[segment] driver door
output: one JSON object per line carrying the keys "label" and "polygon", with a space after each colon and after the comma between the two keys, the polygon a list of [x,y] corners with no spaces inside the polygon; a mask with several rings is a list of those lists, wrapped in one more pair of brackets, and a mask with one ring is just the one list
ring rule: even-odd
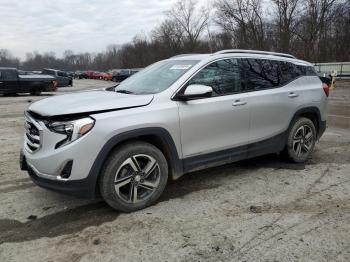
{"label": "driver door", "polygon": [[237,59],[218,60],[208,65],[196,74],[185,86],[184,91],[187,86],[193,84],[207,85],[213,88],[213,92],[211,97],[178,102],[181,133],[182,152],[184,158],[208,154],[211,160],[231,159],[232,155],[243,155],[247,152],[245,146],[249,140],[249,126],[250,116],[248,100],[249,93],[240,93],[240,87],[241,83],[238,63]]}

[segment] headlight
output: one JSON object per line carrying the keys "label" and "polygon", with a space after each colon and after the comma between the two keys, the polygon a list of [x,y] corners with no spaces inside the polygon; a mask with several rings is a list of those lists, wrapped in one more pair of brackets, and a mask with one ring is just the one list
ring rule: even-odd
{"label": "headlight", "polygon": [[46,124],[47,127],[53,132],[61,134],[66,135],[66,138],[56,144],[55,148],[58,148],[64,145],[66,145],[78,139],[87,133],[93,128],[95,121],[95,120],[89,117],[85,118],[84,118],[76,120],[63,122],[61,121],[52,121]]}

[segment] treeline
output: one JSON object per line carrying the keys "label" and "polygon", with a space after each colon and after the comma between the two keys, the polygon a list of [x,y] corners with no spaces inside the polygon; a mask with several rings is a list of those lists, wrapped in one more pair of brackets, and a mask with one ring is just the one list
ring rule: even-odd
{"label": "treeline", "polygon": [[193,0],[179,0],[165,15],[165,19],[148,35],[135,36],[132,41],[121,46],[115,45],[108,46],[105,51],[98,53],[75,53],[69,50],[65,51],[62,58],[57,58],[53,52],[41,54],[36,52],[28,53],[24,62],[14,57],[6,50],[0,50],[0,66],[14,66],[26,70],[40,70],[45,67],[49,67],[70,70],[82,70],[86,69],[101,70],[106,70],[114,68],[128,68],[143,67],[153,62],[183,53],[203,53],[232,48],[265,50],[290,53],[302,59],[314,62],[335,62],[350,61],[350,1],[346,0],[271,0],[267,1],[253,0],[215,0],[211,6],[202,6]]}

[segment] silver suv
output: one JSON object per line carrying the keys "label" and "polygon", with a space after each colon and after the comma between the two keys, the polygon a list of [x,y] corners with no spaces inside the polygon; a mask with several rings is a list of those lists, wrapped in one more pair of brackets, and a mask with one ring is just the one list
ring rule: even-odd
{"label": "silver suv", "polygon": [[124,81],[110,91],[102,90],[84,92],[52,97],[33,103],[25,113],[25,125],[24,148],[21,152],[21,168],[28,171],[33,181],[40,186],[57,191],[89,197],[101,196],[109,205],[118,210],[129,212],[149,206],[160,197],[169,179],[176,179],[188,172],[271,153],[285,153],[293,162],[304,162],[311,156],[315,143],[326,129],[326,118],[328,87],[322,83],[311,64],[287,54],[242,50],[224,50],[213,54],[181,55],[155,63]]}

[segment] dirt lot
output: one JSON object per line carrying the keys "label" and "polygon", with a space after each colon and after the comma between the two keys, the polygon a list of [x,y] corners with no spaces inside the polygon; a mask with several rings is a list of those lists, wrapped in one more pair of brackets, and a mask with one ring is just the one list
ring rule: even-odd
{"label": "dirt lot", "polygon": [[[317,146],[313,158],[305,165],[288,164],[275,156],[268,156],[189,174],[169,184],[161,200],[155,206],[130,214],[122,214],[113,211],[102,202],[81,200],[47,191],[36,186],[31,182],[26,173],[19,170],[18,161],[23,132],[23,110],[32,102],[45,97],[20,96],[14,97],[0,97],[0,261],[143,261],[350,261],[350,82],[339,82],[338,87],[331,97],[329,127]],[[56,94],[111,85],[109,81],[77,80],[72,88],[63,88]]]}

